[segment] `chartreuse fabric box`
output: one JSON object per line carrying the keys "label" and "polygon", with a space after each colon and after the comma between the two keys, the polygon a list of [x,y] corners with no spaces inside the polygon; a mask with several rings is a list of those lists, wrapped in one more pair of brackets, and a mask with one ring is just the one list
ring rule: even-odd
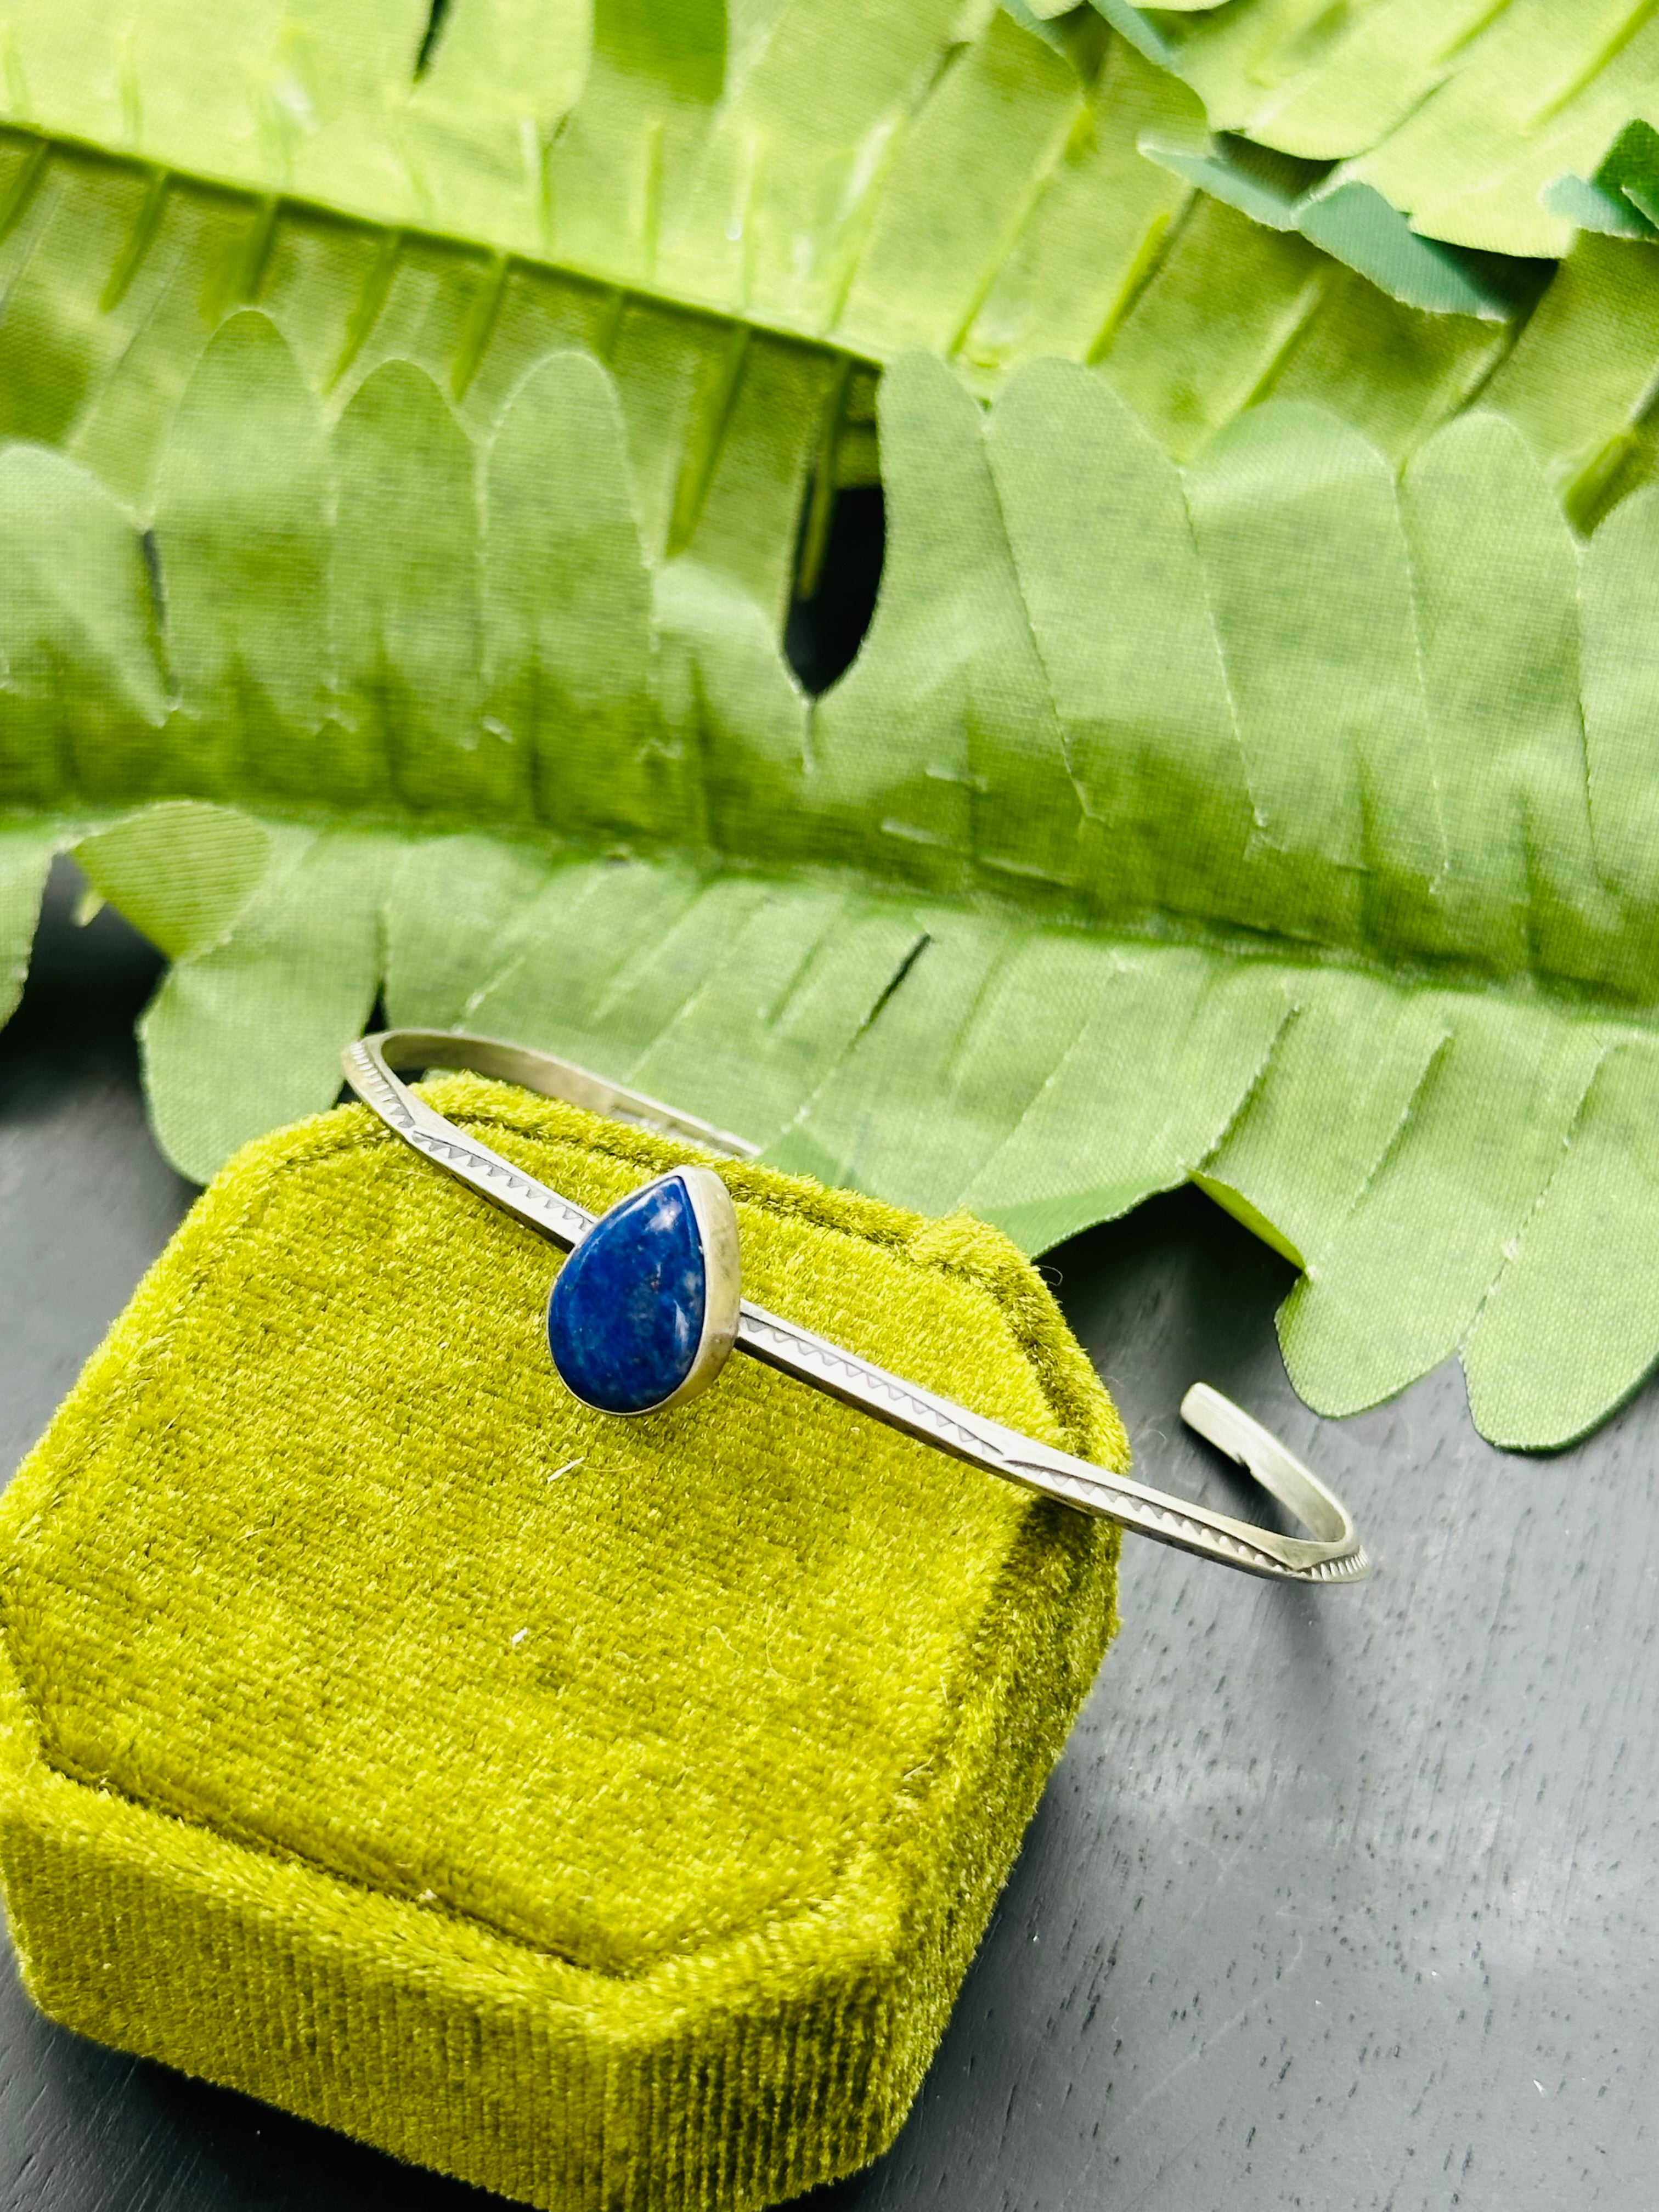
{"label": "chartreuse fabric box", "polygon": [[[356,1107],[283,1131],[244,1151],[207,1192],[88,1369],[0,1508],[0,1869],[27,1986],[45,2011],[84,2034],[237,2087],[418,2161],[545,2207],[746,2206],[773,2203],[872,2159],[903,2119],[1033,1806],[1113,1627],[1115,1532],[907,1441],[739,1356],[702,1401],[635,1424],[604,1420],[568,1397],[545,1354],[543,1309],[559,1255],[413,1155]],[[1117,1468],[1127,1448],[1111,1405],[1036,1273],[1000,1235],[962,1218],[936,1223],[750,1165],[729,1167],[751,1296],[990,1414]],[[686,1150],[475,1078],[434,1084],[434,1103],[545,1181],[599,1210]]]}

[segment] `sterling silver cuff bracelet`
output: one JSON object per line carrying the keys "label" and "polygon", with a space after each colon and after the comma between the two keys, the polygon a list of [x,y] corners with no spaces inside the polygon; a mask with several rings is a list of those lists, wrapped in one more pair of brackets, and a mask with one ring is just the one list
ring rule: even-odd
{"label": "sterling silver cuff bracelet", "polygon": [[1180,1411],[1188,1425],[1238,1463],[1311,1532],[1309,1538],[1285,1536],[1175,1498],[1036,1441],[894,1375],[741,1297],[738,1219],[729,1194],[714,1168],[690,1164],[655,1177],[599,1218],[539,1182],[443,1117],[397,1078],[394,1068],[468,1069],[730,1158],[755,1158],[753,1145],[556,1058],[464,1032],[396,1030],[358,1040],[342,1056],[349,1086],[408,1146],[574,1257],[556,1277],[547,1313],[550,1350],[562,1380],[584,1403],[619,1418],[649,1414],[689,1401],[714,1382],[732,1350],[740,1351],[891,1427],[983,1470],[1158,1540],[1258,1576],[1314,1583],[1360,1581],[1371,1571],[1349,1515],[1337,1498],[1277,1439],[1218,1393],[1200,1382],[1187,1392]]}

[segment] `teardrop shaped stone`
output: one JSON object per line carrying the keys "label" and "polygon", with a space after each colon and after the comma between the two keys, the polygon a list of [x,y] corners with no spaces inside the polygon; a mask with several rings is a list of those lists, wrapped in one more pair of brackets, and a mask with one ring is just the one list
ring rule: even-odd
{"label": "teardrop shaped stone", "polygon": [[707,1305],[707,1270],[697,1224],[688,1190],[678,1176],[672,1176],[621,1200],[603,1217],[563,1264],[550,1293],[547,1317],[548,1343],[556,1370],[575,1396],[599,1410],[621,1414],[641,1413],[673,1394],[690,1374],[702,1343]]}

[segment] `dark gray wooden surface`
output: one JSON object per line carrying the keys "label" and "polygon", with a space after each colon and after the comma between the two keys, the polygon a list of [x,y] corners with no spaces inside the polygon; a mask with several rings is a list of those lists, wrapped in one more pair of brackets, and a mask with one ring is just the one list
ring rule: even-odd
{"label": "dark gray wooden surface", "polygon": [[[1455,1365],[1376,1413],[1341,1424],[1316,1420],[1288,1389],[1272,1325],[1290,1270],[1193,1192],[1166,1198],[1056,1254],[1068,1314],[1120,1399],[1146,1480],[1236,1501],[1231,1477],[1180,1431],[1174,1411],[1188,1382],[1206,1376],[1274,1425],[1353,1502],[1382,1568],[1360,1590],[1282,1591],[1130,1540],[1125,1547],[1121,1632],[1045,1799],[912,2118],[894,2151],[867,2174],[810,2200],[826,2212],[1197,2212],[1278,2207],[1642,2211],[1659,2201],[1654,2140],[1656,1440],[1659,1395],[1650,1388],[1582,1449],[1537,1461],[1494,1452],[1474,1435]],[[0,1470],[13,1468],[189,1201],[146,1134],[129,1027],[156,973],[151,956],[109,916],[75,931],[61,874],[25,1008],[0,1041]],[[6,1968],[0,1972],[0,2191],[14,2212],[323,2212],[489,2202],[234,2096],[95,2048],[36,2017]]]}

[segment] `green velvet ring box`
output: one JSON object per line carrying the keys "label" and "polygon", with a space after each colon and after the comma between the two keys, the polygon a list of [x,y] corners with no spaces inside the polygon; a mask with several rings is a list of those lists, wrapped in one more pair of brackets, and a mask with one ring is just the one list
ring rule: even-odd
{"label": "green velvet ring box", "polygon": [[[356,1107],[283,1131],[241,1152],[202,1199],[87,1370],[0,1506],[0,1872],[27,1988],[54,2019],[470,2180],[546,2208],[762,2206],[860,2166],[889,2143],[912,2100],[1025,1824],[1112,1630],[1116,1532],[926,1449],[743,1358],[696,1403],[638,1422],[605,1421],[568,1397],[547,1359],[542,1318],[558,1254],[416,1157]],[[961,1218],[933,1223],[758,1167],[721,1166],[738,1206],[746,1286],[757,1299],[986,1413],[1115,1468],[1128,1455],[1113,1407],[1036,1273],[999,1234]],[[544,1181],[598,1211],[686,1150],[475,1078],[431,1085],[434,1103]]]}

